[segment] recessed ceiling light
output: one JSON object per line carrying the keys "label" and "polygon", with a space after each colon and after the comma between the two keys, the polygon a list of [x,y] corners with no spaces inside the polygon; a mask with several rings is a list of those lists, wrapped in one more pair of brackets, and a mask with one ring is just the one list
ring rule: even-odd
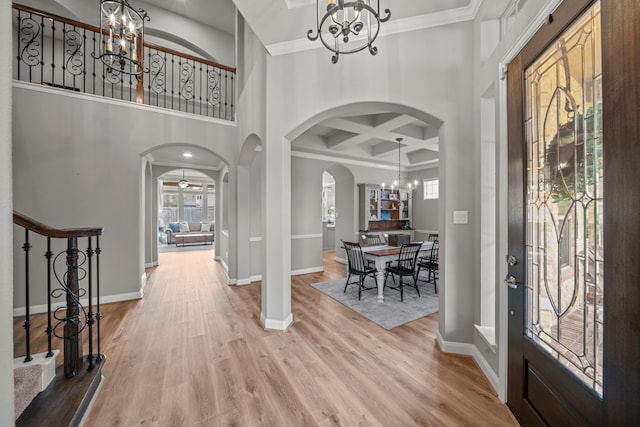
{"label": "recessed ceiling light", "polygon": [[183,155],[184,157],[189,158],[193,157],[192,153],[188,152],[184,152]]}

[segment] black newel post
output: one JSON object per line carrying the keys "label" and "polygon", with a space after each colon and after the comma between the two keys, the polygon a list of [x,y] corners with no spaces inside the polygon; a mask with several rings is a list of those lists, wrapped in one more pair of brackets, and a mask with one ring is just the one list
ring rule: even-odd
{"label": "black newel post", "polygon": [[77,371],[82,366],[82,341],[79,335],[80,327],[79,304],[78,256],[78,245],[77,238],[69,238],[68,242],[67,257],[66,261],[67,267],[66,288],[67,310],[64,328],[64,350],[65,354],[64,367],[65,375],[69,378],[75,376]]}

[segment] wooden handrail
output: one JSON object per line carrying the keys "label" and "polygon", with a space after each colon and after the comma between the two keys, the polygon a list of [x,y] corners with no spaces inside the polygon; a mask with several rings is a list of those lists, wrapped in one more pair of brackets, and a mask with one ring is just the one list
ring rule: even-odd
{"label": "wooden handrail", "polygon": [[27,6],[13,2],[12,7],[19,10],[31,13],[35,13],[42,16],[46,18],[76,26],[84,28],[95,32],[100,33],[100,28],[78,21],[53,14],[37,9]]}
{"label": "wooden handrail", "polygon": [[99,236],[103,234],[103,228],[93,227],[81,228],[59,229],[52,228],[28,217],[20,213],[13,211],[13,222],[17,225],[46,237],[57,238],[73,238]]}
{"label": "wooden handrail", "polygon": [[189,54],[176,51],[172,49],[156,45],[148,42],[144,42],[144,46],[150,48],[165,52],[173,55],[178,56],[198,62],[217,68],[218,68],[235,73],[237,68],[227,66],[208,60],[194,56]]}
{"label": "wooden handrail", "polygon": [[[101,33],[101,29],[92,25],[46,12],[38,9],[16,3],[13,3],[13,8],[26,12],[38,14],[46,18],[83,28],[84,28],[97,33]],[[235,73],[237,68],[227,66],[192,55],[156,45],[148,42],[144,42],[144,46],[188,59],[192,60],[218,68]]]}

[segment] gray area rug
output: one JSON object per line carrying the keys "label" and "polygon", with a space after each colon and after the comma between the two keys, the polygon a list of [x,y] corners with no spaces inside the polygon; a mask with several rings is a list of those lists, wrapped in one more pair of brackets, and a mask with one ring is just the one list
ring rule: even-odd
{"label": "gray area rug", "polygon": [[[358,285],[349,285],[345,294],[343,291],[347,277],[327,282],[316,283],[311,285],[315,288],[388,330],[438,311],[439,297],[435,294],[433,284],[419,281],[418,286],[420,290],[420,299],[413,287],[404,286],[404,302],[400,302],[400,292],[389,288],[384,290],[384,303],[377,303],[377,290],[362,291],[361,300],[358,300]],[[372,277],[367,277],[364,284],[368,287],[376,286]],[[388,283],[392,283],[390,277]]]}

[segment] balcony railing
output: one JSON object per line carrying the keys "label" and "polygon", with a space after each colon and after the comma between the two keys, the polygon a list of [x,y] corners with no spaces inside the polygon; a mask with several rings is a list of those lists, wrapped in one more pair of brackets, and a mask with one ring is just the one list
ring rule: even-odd
{"label": "balcony railing", "polygon": [[231,121],[235,120],[234,91],[235,69],[187,54],[144,42],[143,62],[144,74],[139,78],[121,73],[104,65],[99,58],[100,28],[13,3],[14,39],[14,58],[13,77],[17,80],[159,107]]}

